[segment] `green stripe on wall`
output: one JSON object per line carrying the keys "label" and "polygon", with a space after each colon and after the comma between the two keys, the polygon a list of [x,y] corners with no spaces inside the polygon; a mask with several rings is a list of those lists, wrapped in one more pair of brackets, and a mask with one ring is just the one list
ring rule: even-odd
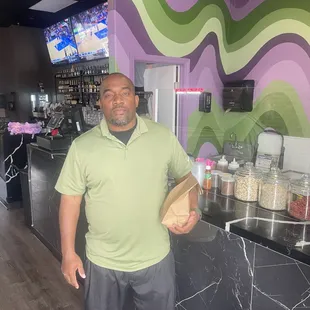
{"label": "green stripe on wall", "polygon": [[[310,4],[304,4],[308,1],[294,3],[294,8],[292,8],[291,0],[271,1],[266,1],[250,13],[250,14],[240,21],[234,21],[231,17],[224,0],[212,0],[200,1],[188,11],[184,12],[177,12],[171,9],[165,0],[159,0],[157,1],[146,1],[143,3],[147,11],[149,16],[156,27],[163,35],[172,40],[179,43],[185,43],[191,41],[196,37],[208,20],[212,18],[217,18],[221,23],[225,38],[224,44],[228,52],[236,50],[247,44],[263,30],[267,27],[280,20],[286,19],[295,20],[310,26]],[[294,33],[294,29],[288,27],[288,32]],[[230,46],[237,42],[238,44],[234,46]]]}

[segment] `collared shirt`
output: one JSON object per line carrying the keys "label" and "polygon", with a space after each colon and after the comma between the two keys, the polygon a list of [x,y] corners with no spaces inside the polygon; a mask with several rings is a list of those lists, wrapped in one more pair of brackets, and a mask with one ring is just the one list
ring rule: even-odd
{"label": "collared shirt", "polygon": [[191,162],[174,134],[160,124],[137,117],[137,125],[127,145],[123,143],[111,134],[105,121],[98,126],[79,137],[74,141],[67,156],[56,186],[57,191],[66,195],[85,195],[86,207],[85,207],[89,230],[86,236],[86,253],[89,260],[100,266],[114,270],[125,271],[136,271],[154,265],[163,259],[168,253],[170,249],[169,235],[167,229],[161,224],[159,214],[167,193],[168,174],[177,179],[181,178],[191,171]]}
{"label": "collared shirt", "polygon": [[127,145],[137,125],[136,123],[134,126],[134,127],[128,130],[124,131],[114,131],[110,130],[110,133],[114,136],[120,141],[126,145]]}

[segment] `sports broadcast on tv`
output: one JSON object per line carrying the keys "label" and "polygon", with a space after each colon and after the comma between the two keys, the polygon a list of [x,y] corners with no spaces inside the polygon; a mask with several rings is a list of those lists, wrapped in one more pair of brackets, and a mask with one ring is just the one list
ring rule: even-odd
{"label": "sports broadcast on tv", "polygon": [[109,57],[108,38],[108,3],[99,5],[72,17],[73,34],[74,33],[80,58],[85,60],[89,60],[98,58]]}
{"label": "sports broadcast on tv", "polygon": [[60,22],[45,29],[44,32],[45,38],[47,45],[52,64],[71,63],[75,62],[80,60],[72,29],[69,17],[68,19]]}

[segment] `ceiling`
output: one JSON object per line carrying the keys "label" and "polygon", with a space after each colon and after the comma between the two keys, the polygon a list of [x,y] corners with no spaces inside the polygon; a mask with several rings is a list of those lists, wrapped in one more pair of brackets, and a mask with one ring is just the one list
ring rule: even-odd
{"label": "ceiling", "polygon": [[16,25],[32,27],[43,28],[47,27],[53,24],[66,18],[81,12],[92,7],[96,5],[108,1],[100,0],[74,0],[77,2],[70,6],[55,13],[51,13],[47,12],[31,10],[29,8],[36,4],[40,2],[40,0],[0,0],[0,27],[8,27],[12,25]]}

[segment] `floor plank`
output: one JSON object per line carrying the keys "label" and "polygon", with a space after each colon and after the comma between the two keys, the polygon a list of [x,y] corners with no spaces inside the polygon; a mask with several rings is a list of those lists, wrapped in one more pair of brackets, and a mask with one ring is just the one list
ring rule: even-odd
{"label": "floor plank", "polygon": [[83,310],[83,294],[82,289],[76,290],[67,285],[62,276],[59,263],[50,252],[30,231],[25,225],[23,221],[23,209],[7,211],[1,206],[0,209],[0,310]]}

